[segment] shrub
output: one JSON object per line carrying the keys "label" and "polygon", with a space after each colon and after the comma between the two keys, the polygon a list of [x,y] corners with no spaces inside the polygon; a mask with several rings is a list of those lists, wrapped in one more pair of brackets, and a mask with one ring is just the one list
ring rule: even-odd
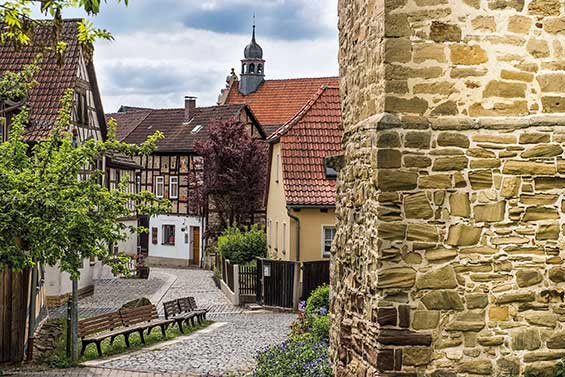
{"label": "shrub", "polygon": [[265,256],[267,246],[266,241],[266,233],[255,225],[243,234],[239,228],[233,227],[227,228],[218,239],[217,247],[220,254],[234,264],[244,264],[250,262],[255,258]]}
{"label": "shrub", "polygon": [[315,338],[321,340],[325,340],[329,339],[329,331],[331,326],[330,319],[329,315],[311,315],[308,319],[309,327],[311,335]]}
{"label": "shrub", "polygon": [[257,353],[257,366],[253,374],[253,377],[329,377],[332,375],[328,355],[328,345],[326,341],[320,341],[307,334],[306,335],[298,336],[284,342],[279,345],[272,346],[262,351]]}
{"label": "shrub", "polygon": [[306,314],[308,315],[317,314],[326,315],[329,307],[329,285],[322,285],[314,290],[311,294],[307,301],[306,306]]}

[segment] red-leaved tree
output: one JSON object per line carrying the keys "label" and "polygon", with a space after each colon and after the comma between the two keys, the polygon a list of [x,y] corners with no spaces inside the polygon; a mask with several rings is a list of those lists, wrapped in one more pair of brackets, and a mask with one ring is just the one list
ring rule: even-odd
{"label": "red-leaved tree", "polygon": [[216,124],[209,126],[207,140],[196,144],[196,153],[203,158],[203,167],[200,180],[201,184],[192,197],[197,201],[196,205],[208,209],[210,221],[208,225],[210,233],[218,234],[229,226],[235,226],[250,225],[254,223],[255,214],[262,206],[266,183],[266,148],[264,142],[251,136],[247,127],[239,122],[229,122],[222,124]]}

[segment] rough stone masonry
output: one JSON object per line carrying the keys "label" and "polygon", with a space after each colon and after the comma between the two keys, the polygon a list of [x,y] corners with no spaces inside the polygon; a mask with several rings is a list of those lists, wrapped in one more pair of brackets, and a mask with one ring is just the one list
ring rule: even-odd
{"label": "rough stone masonry", "polygon": [[565,204],[565,0],[339,0],[341,86],[344,118],[344,165],[338,181],[338,229],[332,259],[332,306],[331,355],[336,376],[520,376],[528,371],[551,377],[554,365],[565,356]]}

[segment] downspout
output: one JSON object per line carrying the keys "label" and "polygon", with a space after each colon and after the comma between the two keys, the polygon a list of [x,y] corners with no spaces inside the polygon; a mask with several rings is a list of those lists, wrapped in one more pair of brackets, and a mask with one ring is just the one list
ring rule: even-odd
{"label": "downspout", "polygon": [[296,246],[297,255],[296,257],[296,261],[300,261],[300,220],[298,217],[291,214],[291,210],[288,206],[287,209],[287,215],[296,222],[297,226]]}

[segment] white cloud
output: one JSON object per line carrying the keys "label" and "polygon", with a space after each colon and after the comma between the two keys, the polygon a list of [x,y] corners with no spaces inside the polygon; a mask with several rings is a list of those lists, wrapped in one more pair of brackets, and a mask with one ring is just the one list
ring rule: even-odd
{"label": "white cloud", "polygon": [[[238,73],[244,47],[249,41],[249,36],[223,34],[177,26],[174,31],[166,33],[137,32],[119,35],[113,43],[102,42],[97,45],[95,59],[101,90],[106,111],[114,111],[122,104],[153,107],[181,107],[184,95],[198,95],[200,105],[213,105],[232,66]],[[337,40],[327,38],[323,39],[290,41],[271,39],[262,39],[259,34],[258,42],[263,46],[266,61],[265,71],[267,78],[282,78],[328,76],[337,74]],[[132,81],[123,83],[116,74],[122,74]],[[171,85],[172,77],[178,77],[177,85]],[[159,75],[164,82],[160,86]]]}

